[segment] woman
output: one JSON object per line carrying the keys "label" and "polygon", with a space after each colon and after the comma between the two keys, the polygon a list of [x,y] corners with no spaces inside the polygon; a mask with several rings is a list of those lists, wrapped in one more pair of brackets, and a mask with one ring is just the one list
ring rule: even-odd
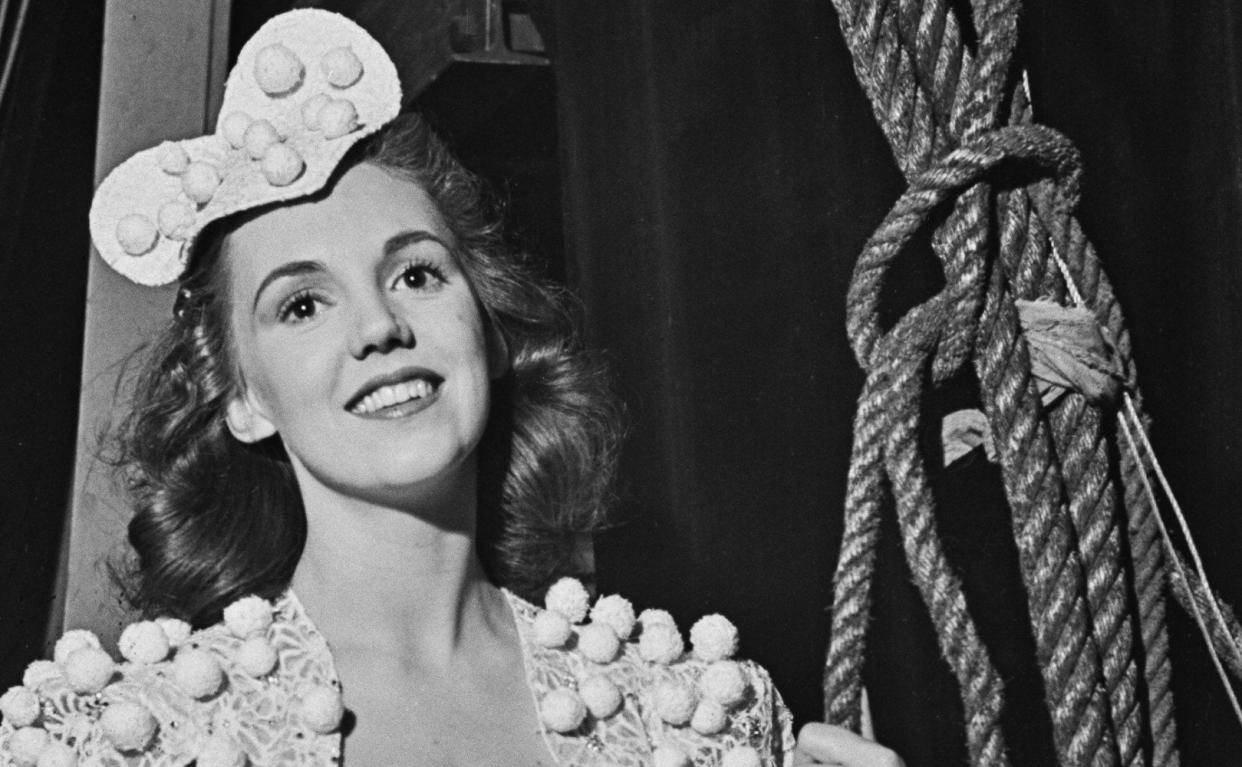
{"label": "woman", "polygon": [[[344,752],[351,764],[884,764],[891,754],[822,725],[807,731],[795,758],[787,713],[762,668],[733,659],[737,632],[719,615],[694,624],[689,654],[666,612],[635,613],[619,596],[590,601],[573,574],[574,541],[600,523],[617,440],[615,412],[598,368],[576,345],[561,293],[532,277],[499,243],[474,181],[416,117],[396,118],[392,65],[362,31],[331,13],[298,10],[272,21],[243,50],[229,83],[218,134],[139,154],[100,186],[91,225],[100,252],[117,270],[144,283],[181,278],[176,317],[155,347],[121,438],[121,461],[137,508],[129,533],[137,557],[128,581],[131,601],[153,619],[131,625],[120,637],[125,664],[115,665],[87,632],[70,632],[57,644],[55,662],[34,663],[21,686],[0,697],[0,764],[330,764]],[[544,610],[525,601],[546,592]]]}

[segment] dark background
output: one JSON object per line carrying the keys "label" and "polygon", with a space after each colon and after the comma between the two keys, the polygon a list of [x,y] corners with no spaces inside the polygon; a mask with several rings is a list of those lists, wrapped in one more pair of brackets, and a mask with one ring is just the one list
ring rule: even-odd
{"label": "dark background", "polygon": [[[816,717],[854,401],[861,382],[843,331],[845,289],[854,257],[903,186],[858,86],[828,0],[782,2],[616,0],[609,3],[531,3],[555,64],[552,72],[503,88],[492,110],[461,116],[487,73],[453,70],[420,100],[467,159],[512,198],[512,230],[549,257],[550,272],[565,276],[585,300],[587,332],[613,359],[632,420],[621,490],[624,524],[597,541],[601,584],[645,605],[668,606],[685,625],[703,612],[722,611],[741,626],[745,652],[769,667],[800,721]],[[1031,76],[1037,118],[1074,138],[1087,161],[1081,219],[1105,261],[1127,313],[1155,443],[1189,516],[1214,583],[1234,605],[1242,604],[1242,520],[1236,439],[1241,388],[1233,384],[1242,325],[1242,108],[1239,22],[1230,0],[1152,3],[1028,1],[1019,56]],[[0,480],[0,684],[11,684],[42,647],[72,471],[103,4],[31,3],[11,88],[0,108],[0,362]],[[960,706],[890,534],[867,674],[879,736],[913,764],[961,763]],[[978,459],[942,479],[945,534],[1014,694],[1008,734],[1018,763],[1046,763],[1046,730],[1023,651],[1028,631],[1012,597],[1011,548],[992,468]],[[1170,614],[1183,764],[1231,763],[1242,748],[1242,737],[1189,620],[1175,608]],[[234,37],[240,39],[289,3],[249,0],[234,8]]]}

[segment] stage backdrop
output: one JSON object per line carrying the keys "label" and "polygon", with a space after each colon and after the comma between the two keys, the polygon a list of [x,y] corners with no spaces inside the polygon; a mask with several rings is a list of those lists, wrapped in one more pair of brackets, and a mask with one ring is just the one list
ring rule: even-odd
{"label": "stage backdrop", "polygon": [[[860,381],[842,330],[845,287],[855,254],[903,186],[858,88],[828,0],[567,3],[533,0],[529,5],[552,49],[561,183],[566,274],[585,299],[589,336],[610,351],[631,415],[617,528],[597,541],[601,582],[645,605],[668,605],[685,624],[706,611],[724,611],[742,627],[744,651],[769,666],[800,720],[819,717],[818,686],[847,464],[851,412]],[[1020,55],[1030,68],[1037,117],[1071,136],[1085,153],[1087,175],[1082,215],[1127,309],[1154,436],[1198,535],[1209,570],[1232,604],[1242,604],[1242,518],[1233,507],[1242,490],[1236,446],[1242,390],[1234,381],[1242,323],[1242,106],[1237,13],[1230,0],[1074,3],[1069,0],[1029,0]],[[0,507],[4,584],[0,597],[0,687],[13,683],[62,613],[50,606],[65,497],[81,512],[74,536],[79,567],[69,593],[71,623],[116,615],[91,563],[108,547],[91,526],[119,527],[125,509],[95,502],[107,487],[92,439],[110,414],[112,366],[139,342],[136,327],[166,317],[168,295],[133,298],[104,273],[92,275],[88,360],[77,378],[87,272],[86,211],[91,183],[102,2],[65,6],[33,2],[0,114],[0,354],[3,359],[0,470],[8,494]],[[979,460],[941,478],[947,540],[980,610],[981,627],[1016,694],[1007,723],[1018,764],[1046,764],[1046,719],[1042,718],[994,470]],[[961,763],[959,706],[890,535],[867,675],[879,734],[913,765]],[[1242,739],[1187,620],[1174,610],[1173,640],[1183,764],[1232,763]],[[227,0],[116,2],[114,43],[152,10],[202,14],[199,21],[145,54],[164,55],[227,17]],[[210,109],[207,84],[222,65],[220,46],[176,59],[202,68],[181,108],[161,112],[196,133]],[[100,169],[163,130],[132,110],[133,130],[105,115]],[[915,255],[923,271],[892,298],[896,306],[934,287],[935,268]],[[124,82],[124,64],[151,76],[152,61],[117,54],[104,81]],[[80,380],[90,415],[78,428],[73,417]],[[78,492],[68,470],[78,436]]]}

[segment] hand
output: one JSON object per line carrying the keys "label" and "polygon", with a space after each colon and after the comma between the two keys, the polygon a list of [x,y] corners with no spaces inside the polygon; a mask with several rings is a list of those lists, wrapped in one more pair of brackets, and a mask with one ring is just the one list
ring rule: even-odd
{"label": "hand", "polygon": [[847,729],[838,726],[820,723],[808,723],[802,727],[798,735],[793,764],[797,767],[801,765],[836,765],[840,767],[905,767],[904,763],[896,753]]}

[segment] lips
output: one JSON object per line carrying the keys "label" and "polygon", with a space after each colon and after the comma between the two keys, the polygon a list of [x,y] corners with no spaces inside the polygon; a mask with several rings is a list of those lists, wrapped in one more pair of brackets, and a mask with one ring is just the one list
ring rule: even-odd
{"label": "lips", "polygon": [[357,416],[376,418],[398,418],[420,411],[432,403],[438,394],[444,378],[433,371],[423,368],[409,367],[371,379],[352,396],[346,405],[346,410]]}

